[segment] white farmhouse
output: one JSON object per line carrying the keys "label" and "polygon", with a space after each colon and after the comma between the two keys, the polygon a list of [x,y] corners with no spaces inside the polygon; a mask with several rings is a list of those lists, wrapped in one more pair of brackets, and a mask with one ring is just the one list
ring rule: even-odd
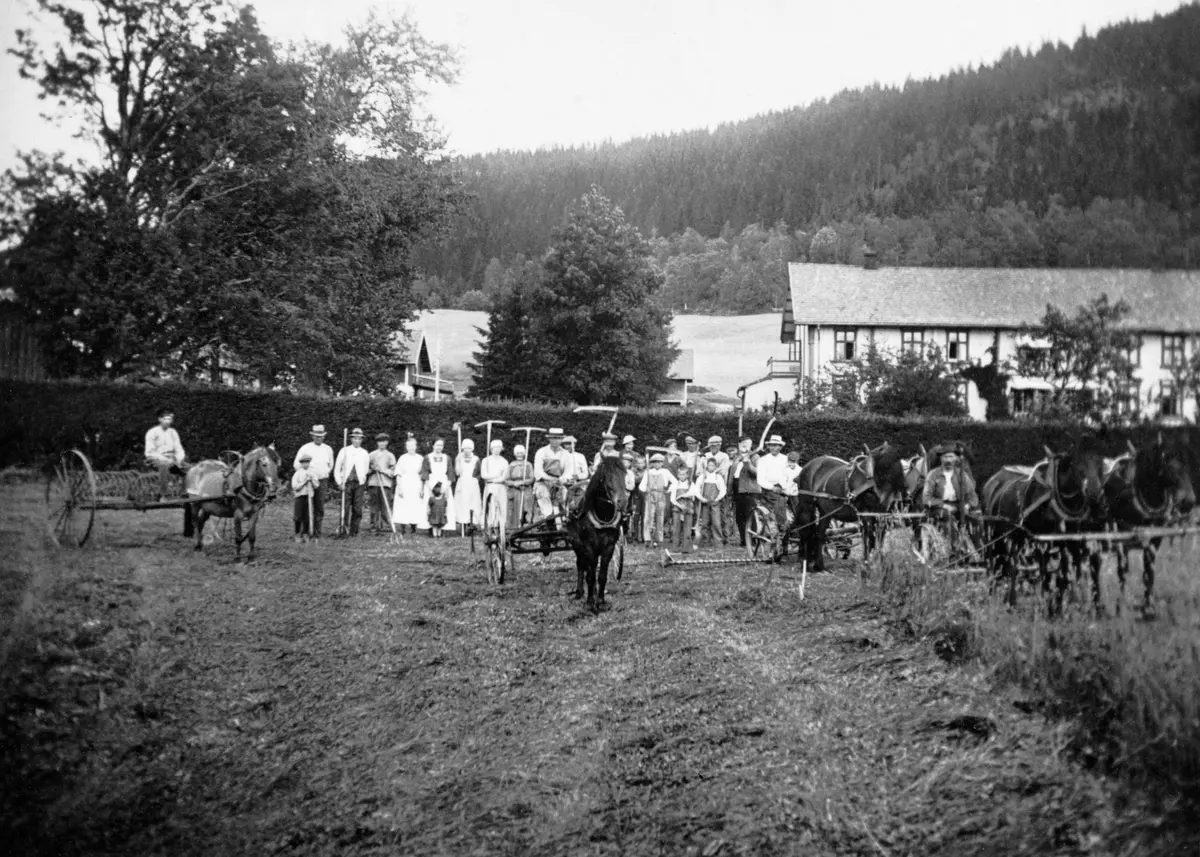
{"label": "white farmhouse", "polygon": [[[1119,396],[1118,408],[1169,421],[1196,419],[1197,404],[1183,396],[1173,383],[1174,370],[1193,354],[1200,340],[1200,272],[1091,269],[1025,269],[876,267],[870,254],[864,267],[791,262],[789,266],[790,306],[784,310],[780,339],[789,350],[767,377],[747,385],[746,407],[763,405],[781,385],[793,390],[800,377],[830,380],[873,339],[879,348],[898,352],[905,349],[924,350],[929,343],[936,344],[950,362],[990,363],[994,357],[1015,364],[1020,350],[1044,348],[1046,344],[1027,340],[1019,332],[1023,325],[1040,323],[1050,303],[1069,314],[1104,293],[1112,303],[1123,299],[1132,309],[1124,324],[1139,334],[1140,346],[1130,355],[1135,365],[1136,384]],[[1015,377],[1010,380],[1008,394],[1014,415],[1026,410],[1050,388],[1044,379]],[[963,381],[962,393],[971,417],[982,420],[987,406],[973,383]]]}

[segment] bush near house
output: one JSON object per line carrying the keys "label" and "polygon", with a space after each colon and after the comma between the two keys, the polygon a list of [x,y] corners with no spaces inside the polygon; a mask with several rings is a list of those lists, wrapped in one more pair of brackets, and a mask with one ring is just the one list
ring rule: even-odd
{"label": "bush near house", "polygon": [[[158,407],[171,405],[189,458],[212,457],[227,449],[245,450],[256,442],[274,442],[286,460],[307,440],[313,423],[325,424],[332,444],[340,447],[342,429],[360,426],[370,435],[383,430],[392,435],[395,447],[409,430],[424,444],[440,435],[453,443],[455,421],[463,423],[463,436],[475,439],[478,447],[485,434],[473,425],[487,419],[503,419],[510,425],[557,426],[579,437],[579,449],[589,456],[598,447],[608,416],[596,413],[575,414],[570,407],[511,401],[448,400],[437,403],[378,397],[335,397],[284,392],[254,392],[203,385],[4,381],[0,406],[0,466],[40,466],[51,453],[87,444],[96,468],[109,469],[140,462],[144,432],[154,424]],[[1044,456],[1043,446],[1064,449],[1080,429],[1065,423],[983,423],[954,419],[910,419],[867,416],[784,415],[772,427],[805,460],[820,454],[847,456],[887,440],[909,454],[951,437],[971,446],[975,472],[983,477],[1007,463],[1032,463]],[[727,445],[736,437],[738,421],[736,413],[693,413],[683,408],[621,408],[615,425],[618,435],[634,434],[639,450],[687,431],[704,443],[711,434],[721,435]],[[1106,444],[1113,455],[1124,449],[1126,437],[1137,441],[1158,430],[1153,425],[1110,431]],[[770,416],[747,412],[743,430],[757,442]],[[1200,459],[1200,429],[1190,426],[1168,430],[1184,434]],[[502,428],[498,433],[509,449],[518,437]],[[88,444],[87,435],[99,432],[99,440]]]}

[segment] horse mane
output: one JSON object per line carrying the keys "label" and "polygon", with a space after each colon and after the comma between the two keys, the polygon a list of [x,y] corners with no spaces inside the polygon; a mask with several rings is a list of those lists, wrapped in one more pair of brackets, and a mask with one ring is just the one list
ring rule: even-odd
{"label": "horse mane", "polygon": [[877,477],[882,474],[890,474],[893,482],[892,488],[903,492],[907,487],[904,482],[904,471],[902,462],[903,458],[898,447],[885,442],[882,446],[871,451],[874,458],[874,471]]}

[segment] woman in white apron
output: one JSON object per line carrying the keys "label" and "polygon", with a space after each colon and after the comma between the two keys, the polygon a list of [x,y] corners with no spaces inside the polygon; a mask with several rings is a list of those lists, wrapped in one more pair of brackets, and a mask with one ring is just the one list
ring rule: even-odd
{"label": "woman in white apron", "polygon": [[423,493],[422,470],[425,458],[417,452],[417,441],[411,435],[405,443],[405,451],[397,460],[394,473],[397,478],[393,509],[393,522],[399,525],[401,533],[407,529],[413,533],[425,520],[425,502]]}
{"label": "woman in white apron", "polygon": [[481,524],[481,495],[479,483],[480,460],[474,453],[474,442],[468,438],[462,442],[462,446],[455,462],[455,470],[457,477],[454,503],[458,524],[462,529],[473,523],[476,527]]}
{"label": "woman in white apron", "polygon": [[434,485],[441,485],[442,495],[446,500],[446,520],[444,528],[452,530],[456,527],[457,521],[454,494],[452,488],[450,471],[451,459],[444,451],[444,441],[440,437],[434,441],[432,452],[425,456],[424,469],[425,484],[420,528],[424,530],[429,529],[428,516],[428,502]]}
{"label": "woman in white apron", "polygon": [[481,461],[480,474],[484,482],[482,508],[486,509],[489,496],[495,509],[493,520],[480,520],[481,526],[495,525],[508,519],[508,485],[509,463],[503,456],[503,442],[497,438],[491,442],[488,456]]}

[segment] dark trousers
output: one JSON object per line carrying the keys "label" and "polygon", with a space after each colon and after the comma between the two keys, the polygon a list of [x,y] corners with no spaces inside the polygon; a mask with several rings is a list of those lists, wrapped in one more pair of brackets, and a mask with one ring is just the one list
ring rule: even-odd
{"label": "dark trousers", "polygon": [[769,490],[764,493],[764,497],[775,518],[779,534],[785,533],[787,529],[787,519],[788,505],[786,496],[782,491]]}
{"label": "dark trousers", "polygon": [[318,486],[314,490],[312,501],[313,536],[318,537],[321,535],[322,523],[324,515],[324,495],[325,487],[328,481],[327,479],[321,479]]}
{"label": "dark trousers", "polygon": [[343,489],[345,495],[344,508],[344,516],[341,523],[343,529],[347,529],[350,535],[358,535],[363,511],[364,496],[365,492],[364,486],[356,480],[349,480],[344,484]]}
{"label": "dark trousers", "polygon": [[294,498],[293,518],[294,516],[294,530],[296,535],[309,535],[309,498],[306,496],[298,496]]}
{"label": "dark trousers", "polygon": [[678,508],[673,508],[674,532],[674,547],[685,553],[691,552],[693,548],[693,526],[694,512],[685,504],[683,512]]}
{"label": "dark trousers", "polygon": [[385,486],[373,485],[368,488],[370,515],[370,525],[372,530],[389,530],[391,526],[390,519],[390,511],[393,505],[394,488]]}
{"label": "dark trousers", "polygon": [[760,496],[760,492],[740,492],[735,495],[734,506],[736,524],[739,535],[739,544],[744,545],[746,541],[746,527],[755,506]]}

